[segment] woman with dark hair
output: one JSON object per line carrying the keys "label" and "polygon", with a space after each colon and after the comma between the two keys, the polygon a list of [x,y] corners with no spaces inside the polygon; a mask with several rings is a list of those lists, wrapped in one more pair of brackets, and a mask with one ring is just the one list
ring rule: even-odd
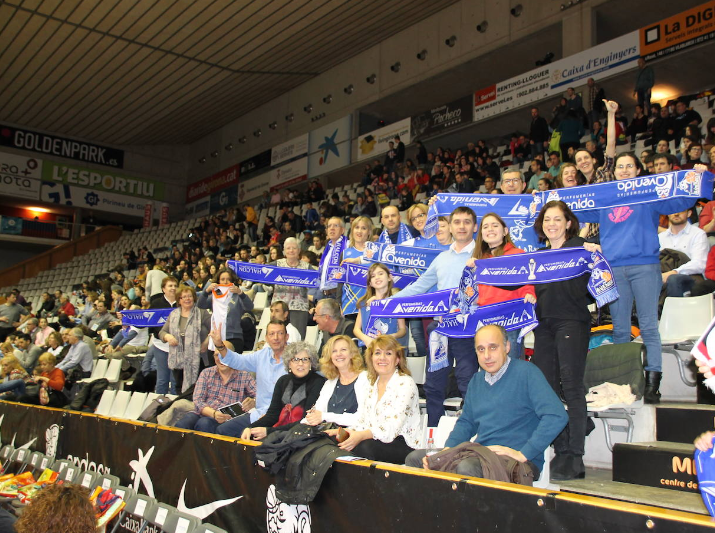
{"label": "woman with dark hair", "polygon": [[[658,237],[659,215],[682,211],[692,207],[692,200],[684,197],[678,204],[671,199],[667,204],[660,202],[615,207],[598,211],[600,230],[600,245],[587,243],[583,246],[590,251],[602,251],[612,268],[620,297],[609,305],[614,325],[614,344],[626,343],[630,341],[632,307],[635,300],[641,336],[647,351],[645,368],[646,372],[646,384],[644,399],[646,403],[660,403],[659,389],[661,378],[662,349],[658,326],[658,301],[661,288],[668,274],[661,274],[659,255],[660,245]],[[631,152],[623,152],[615,159],[615,181],[634,178],[642,173],[643,167],[637,156]],[[707,170],[706,165],[697,165],[693,168],[698,172]]]}
{"label": "woman with dark hair", "polygon": [[198,307],[202,309],[212,309],[214,323],[225,324],[225,331],[222,331],[222,338],[231,342],[236,353],[242,353],[244,349],[243,331],[241,327],[241,318],[246,311],[252,311],[254,306],[252,300],[239,288],[240,282],[232,269],[222,268],[218,273],[217,282],[208,284],[201,293],[198,300]]}
{"label": "woman with dark hair", "polygon": [[[536,310],[539,326],[534,330],[535,343],[532,361],[538,366],[557,395],[564,398],[568,409],[569,423],[554,442],[556,455],[551,462],[551,480],[558,481],[584,477],[585,469],[583,461],[587,416],[584,381],[585,365],[590,335],[590,314],[588,307],[590,300],[587,287],[589,276],[585,274],[577,278],[535,286],[538,303]],[[550,201],[544,205],[533,227],[540,239],[546,242],[546,249],[576,248],[584,246],[585,240],[578,236],[579,226],[578,219],[563,201]]]}
{"label": "woman with dark hair", "polygon": [[684,155],[684,160],[680,166],[684,170],[689,169],[693,169],[696,164],[702,164],[701,157],[703,152],[703,148],[701,144],[696,143],[692,143],[688,148]]}
{"label": "woman with dark hair", "polygon": [[97,533],[97,520],[94,507],[89,498],[89,493],[88,489],[78,484],[51,484],[39,491],[14,525],[16,533],[50,533],[61,532],[84,533]]}
{"label": "woman with dark hair", "polygon": [[[509,230],[503,219],[495,213],[488,213],[482,217],[476,236],[476,240],[473,255],[466,263],[466,268],[473,268],[476,260],[515,254],[524,253],[522,249],[517,248],[513,243],[509,235]],[[507,287],[499,287],[479,284],[477,305],[482,306],[498,303],[509,300],[521,298],[532,303],[536,302],[534,287],[530,285]],[[518,339],[519,330],[507,331],[507,336],[510,343],[509,357],[521,359],[522,346]]]}
{"label": "woman with dark hair", "polygon": [[274,244],[269,247],[269,256],[268,258],[269,262],[273,263],[284,258],[284,256],[281,250],[281,246],[278,244]]}

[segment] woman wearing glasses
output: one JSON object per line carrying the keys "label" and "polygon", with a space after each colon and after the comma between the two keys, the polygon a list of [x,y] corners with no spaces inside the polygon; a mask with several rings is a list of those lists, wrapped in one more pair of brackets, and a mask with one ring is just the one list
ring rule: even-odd
{"label": "woman wearing glasses", "polygon": [[[659,255],[660,246],[658,235],[659,216],[692,208],[692,199],[684,197],[677,206],[671,201],[665,205],[660,202],[617,207],[599,210],[597,215],[600,228],[600,245],[587,243],[583,246],[590,251],[601,251],[612,267],[620,298],[610,304],[614,330],[614,344],[630,342],[632,305],[636,303],[638,321],[646,351],[646,384],[644,399],[646,403],[660,403],[659,389],[661,378],[662,347],[658,327],[658,301],[661,288],[667,274],[661,274]],[[633,152],[623,152],[615,160],[615,181],[634,178],[643,173],[642,163]],[[696,165],[694,170],[701,172],[707,170],[706,165]]]}
{"label": "woman wearing glasses", "polygon": [[286,429],[303,419],[307,412],[316,404],[326,378],[316,372],[318,365],[318,359],[316,349],[311,345],[302,341],[290,344],[286,347],[282,355],[283,361],[288,374],[282,376],[277,380],[270,405],[264,416],[260,418],[243,431],[241,438],[245,440],[260,440],[273,431]]}

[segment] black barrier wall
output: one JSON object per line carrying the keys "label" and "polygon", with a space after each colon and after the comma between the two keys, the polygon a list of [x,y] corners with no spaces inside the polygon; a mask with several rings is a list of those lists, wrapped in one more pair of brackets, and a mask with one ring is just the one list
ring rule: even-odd
{"label": "black barrier wall", "polygon": [[[234,533],[246,531],[336,532],[509,531],[548,532],[644,532],[648,531],[689,533],[715,529],[715,523],[708,517],[584,496],[572,495],[495,482],[460,479],[454,476],[365,461],[357,463],[336,462],[326,476],[322,488],[311,506],[288,506],[278,503],[271,488],[272,477],[254,464],[251,446],[202,434],[169,429],[150,424],[138,424],[92,415],[0,402],[0,437],[4,445],[14,441],[16,447],[29,443],[29,448],[60,458],[70,458],[81,468],[117,475],[123,483]],[[126,532],[134,529],[131,520],[124,520]]]}

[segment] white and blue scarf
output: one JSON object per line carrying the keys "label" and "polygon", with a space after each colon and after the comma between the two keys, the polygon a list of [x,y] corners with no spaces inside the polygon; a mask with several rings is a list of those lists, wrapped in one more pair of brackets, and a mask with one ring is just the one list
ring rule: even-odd
{"label": "white and blue scarf", "polygon": [[[413,236],[409,230],[408,226],[404,223],[400,223],[397,244],[400,244],[405,241],[413,238]],[[387,229],[383,229],[380,235],[378,242],[389,244],[393,244],[389,236]]]}
{"label": "white and blue scarf", "polygon": [[259,283],[274,284],[311,288],[317,287],[318,282],[318,271],[298,269],[286,267],[279,267],[271,265],[263,265],[232,260],[227,260],[228,267],[232,269],[240,279]]}
{"label": "white and blue scarf", "polygon": [[378,262],[402,269],[417,269],[426,270],[432,262],[443,250],[428,248],[422,248],[411,246],[397,245],[382,243],[367,242],[362,257],[363,261],[374,262]]}
{"label": "white and blue scarf", "polygon": [[175,308],[167,308],[165,309],[133,310],[125,310],[120,313],[121,317],[122,326],[147,327],[162,327],[166,321],[168,316]]}
{"label": "white and blue scarf", "polygon": [[342,236],[334,243],[330,240],[326,246],[321,257],[318,269],[320,274],[319,287],[322,290],[327,290],[335,288],[340,280],[344,281],[343,276],[344,272],[340,266],[341,258],[343,250],[348,242],[346,236]]}

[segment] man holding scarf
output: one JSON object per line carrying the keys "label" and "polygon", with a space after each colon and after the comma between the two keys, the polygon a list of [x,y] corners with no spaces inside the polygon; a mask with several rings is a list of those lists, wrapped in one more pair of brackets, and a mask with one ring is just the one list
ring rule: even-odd
{"label": "man holding scarf", "polygon": [[333,298],[339,301],[341,300],[342,285],[336,281],[333,275],[339,268],[342,256],[342,252],[347,245],[347,240],[344,235],[345,227],[343,220],[338,217],[332,217],[327,221],[326,233],[328,240],[322,254],[319,266],[319,283],[320,295],[319,299],[326,298]]}
{"label": "man holding scarf", "polygon": [[401,222],[399,210],[396,206],[387,206],[382,209],[381,218],[381,222],[384,228],[379,238],[379,242],[383,243],[400,244],[406,241],[420,236],[419,232],[413,228]]}
{"label": "man holding scarf", "polygon": [[[474,232],[476,228],[476,213],[468,207],[460,206],[453,210],[450,216],[450,231],[454,239],[450,248],[437,256],[425,272],[416,280],[399,293],[400,297],[417,295],[444,289],[452,289],[459,286],[463,270],[474,249]],[[453,362],[456,360],[455,376],[461,393],[465,396],[471,378],[478,369],[478,364],[473,339],[448,338],[447,345],[448,366],[427,373],[424,388],[427,400],[428,425],[435,428],[444,412],[445,392]],[[436,320],[428,328],[428,334],[437,326]]]}

